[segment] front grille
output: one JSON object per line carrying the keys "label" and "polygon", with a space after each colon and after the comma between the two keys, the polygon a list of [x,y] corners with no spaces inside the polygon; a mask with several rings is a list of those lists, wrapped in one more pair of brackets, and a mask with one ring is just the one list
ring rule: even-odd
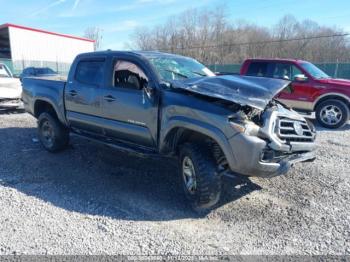
{"label": "front grille", "polygon": [[289,142],[313,142],[314,140],[314,133],[311,129],[309,125],[306,121],[295,120],[287,118],[279,118],[277,122],[278,122],[276,126],[276,132],[279,138],[284,141]]}

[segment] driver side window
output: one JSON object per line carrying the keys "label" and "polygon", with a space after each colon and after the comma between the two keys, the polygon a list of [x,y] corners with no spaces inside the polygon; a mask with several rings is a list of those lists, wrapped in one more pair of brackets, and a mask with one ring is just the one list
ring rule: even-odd
{"label": "driver side window", "polygon": [[295,80],[295,76],[298,75],[304,75],[304,74],[300,69],[293,65],[292,68],[292,80]]}
{"label": "driver side window", "polygon": [[148,80],[148,78],[142,69],[137,65],[131,62],[124,60],[118,60],[115,62],[114,69],[113,86],[122,88],[138,90],[142,90],[143,88],[147,86]]}

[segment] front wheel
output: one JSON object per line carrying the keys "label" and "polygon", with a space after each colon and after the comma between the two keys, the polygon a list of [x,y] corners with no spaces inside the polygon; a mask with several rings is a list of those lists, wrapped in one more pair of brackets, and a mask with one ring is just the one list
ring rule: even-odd
{"label": "front wheel", "polygon": [[194,210],[202,212],[208,211],[217,204],[220,199],[222,188],[222,183],[221,178],[217,170],[217,165],[215,160],[208,149],[195,144],[185,144],[180,150],[179,162],[181,183],[186,197],[190,202]]}
{"label": "front wheel", "polygon": [[316,118],[319,123],[323,126],[327,128],[334,129],[341,127],[345,125],[349,119],[349,107],[343,102],[339,100],[334,99],[330,99],[320,103],[317,107],[316,110]]}
{"label": "front wheel", "polygon": [[69,133],[68,129],[61,124],[58,119],[54,117],[50,114],[45,112],[40,115],[38,119],[38,131],[39,139],[41,143],[45,149],[51,152],[56,152],[62,150],[68,146],[69,142]]}

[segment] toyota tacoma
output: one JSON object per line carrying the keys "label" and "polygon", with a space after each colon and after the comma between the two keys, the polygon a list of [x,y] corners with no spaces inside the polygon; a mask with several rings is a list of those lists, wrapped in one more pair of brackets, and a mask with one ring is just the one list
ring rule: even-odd
{"label": "toyota tacoma", "polygon": [[273,177],[287,173],[291,166],[298,162],[311,161],[315,159],[315,129],[311,123],[273,98],[278,93],[289,86],[290,82],[284,80],[253,77],[233,76],[217,76],[203,65],[191,58],[158,52],[136,52],[104,51],[78,55],[72,65],[67,81],[57,78],[24,78],[23,83],[23,100],[26,110],[38,119],[38,135],[43,146],[50,152],[55,152],[66,148],[69,142],[70,133],[114,147],[125,152],[129,152],[144,156],[162,156],[177,159],[182,186],[186,196],[195,210],[204,210],[212,208],[219,200],[222,193],[223,175]]}

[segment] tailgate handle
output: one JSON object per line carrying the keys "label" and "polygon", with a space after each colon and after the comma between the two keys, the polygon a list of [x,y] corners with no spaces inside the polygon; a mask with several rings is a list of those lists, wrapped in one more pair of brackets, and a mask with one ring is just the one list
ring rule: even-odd
{"label": "tailgate handle", "polygon": [[104,96],[104,100],[108,101],[109,102],[117,101],[116,100],[116,98],[111,95],[106,95],[108,96]]}
{"label": "tailgate handle", "polygon": [[74,96],[73,97],[77,95],[77,92],[74,90],[70,90],[69,92],[70,96]]}

